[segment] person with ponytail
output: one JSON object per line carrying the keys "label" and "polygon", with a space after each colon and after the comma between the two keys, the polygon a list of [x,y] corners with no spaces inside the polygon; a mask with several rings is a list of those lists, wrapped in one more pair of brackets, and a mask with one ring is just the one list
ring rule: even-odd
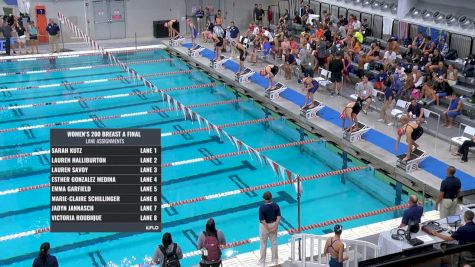
{"label": "person with ponytail", "polygon": [[44,242],[46,243],[41,244],[39,253],[37,257],[35,259],[32,265],[34,267],[58,267],[59,265],[56,257],[49,254],[50,246],[49,242]]}

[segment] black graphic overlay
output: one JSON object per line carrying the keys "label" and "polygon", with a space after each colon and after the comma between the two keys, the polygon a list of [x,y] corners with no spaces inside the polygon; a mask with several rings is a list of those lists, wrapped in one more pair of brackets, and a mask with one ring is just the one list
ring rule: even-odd
{"label": "black graphic overlay", "polygon": [[161,232],[161,133],[159,129],[51,129],[50,135],[51,153],[50,187],[51,195],[51,232]]}

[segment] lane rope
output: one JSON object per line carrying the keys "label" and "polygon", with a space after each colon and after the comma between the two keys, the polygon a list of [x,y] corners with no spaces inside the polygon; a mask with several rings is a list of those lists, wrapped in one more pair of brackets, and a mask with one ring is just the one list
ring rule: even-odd
{"label": "lane rope", "polygon": [[[87,53],[83,53],[67,55],[54,55],[38,57],[19,58],[11,59],[0,59],[0,63],[7,62],[17,62],[30,61],[49,60],[59,58],[57,59],[66,58],[75,58],[79,57],[84,56],[98,55],[103,53],[102,51],[98,50]],[[140,48],[134,48],[129,50],[113,51],[108,51],[108,53],[115,54],[122,54],[126,55],[128,54],[132,54],[149,51],[154,51],[158,49],[159,48],[153,47],[155,48],[142,48],[138,47]]]}
{"label": "lane rope", "polygon": [[[174,107],[172,108],[166,108],[158,110],[152,110],[121,114],[112,115],[76,120],[50,123],[18,127],[2,129],[0,129],[0,133],[4,133],[11,132],[27,130],[51,127],[84,123],[96,121],[101,121],[120,118],[140,116],[160,113],[164,112],[177,111],[181,109]],[[221,101],[199,104],[194,104],[189,106],[195,108],[215,106],[248,101],[244,99],[234,99],[232,100]]]}
{"label": "lane rope", "polygon": [[[19,87],[9,88],[0,89],[0,92],[6,92],[17,91],[37,89],[46,88],[50,88],[67,86],[87,84],[92,84],[103,83],[113,81],[118,81],[123,80],[130,79],[130,77],[116,77],[112,78],[107,78],[91,80],[82,81],[68,82],[57,83],[51,84],[35,85]],[[159,73],[147,74],[142,75],[145,77],[153,77],[168,76],[180,74],[187,74],[193,72],[193,70],[181,70],[177,71],[173,71]]]}
{"label": "lane rope", "polygon": [[[77,103],[89,101],[94,101],[107,99],[127,97],[153,94],[158,93],[161,91],[149,90],[150,91],[141,92],[143,91],[111,95],[107,95],[94,97],[73,99],[48,102],[33,103],[31,104],[17,105],[4,107],[0,107],[0,111],[9,110],[20,109],[33,108],[47,106],[66,104]],[[160,90],[166,92],[173,91],[177,91],[202,88],[214,86],[217,84],[215,83],[209,83],[205,84],[201,84],[185,86],[166,89]]]}
{"label": "lane rope", "polygon": [[[118,64],[101,64],[97,65],[92,65],[76,67],[55,68],[51,69],[41,70],[21,71],[13,72],[0,73],[0,76],[11,76],[18,75],[46,73],[57,72],[70,71],[83,70],[99,68],[107,67],[118,66]],[[174,59],[170,58],[162,58],[164,59],[149,60],[139,61],[135,61],[127,62],[127,64],[132,65],[140,64],[157,63],[166,62],[170,62]]]}

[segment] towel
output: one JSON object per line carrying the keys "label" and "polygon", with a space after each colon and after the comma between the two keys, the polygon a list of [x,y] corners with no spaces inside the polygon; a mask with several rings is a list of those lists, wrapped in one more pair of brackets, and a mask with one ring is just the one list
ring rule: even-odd
{"label": "towel", "polygon": [[391,18],[383,17],[383,35],[392,35],[392,31],[393,23],[394,20]]}

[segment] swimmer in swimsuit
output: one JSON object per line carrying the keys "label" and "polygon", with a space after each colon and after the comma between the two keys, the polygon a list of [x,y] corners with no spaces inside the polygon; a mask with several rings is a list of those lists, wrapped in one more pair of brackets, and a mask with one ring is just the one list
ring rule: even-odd
{"label": "swimmer in swimsuit", "polygon": [[[352,132],[354,131],[358,131],[359,129],[357,116],[362,109],[364,100],[358,97],[357,100],[346,105],[346,106],[340,115],[340,117],[342,120],[342,127],[344,131]],[[348,129],[345,128],[345,124],[348,117],[350,124],[350,125]]]}
{"label": "swimmer in swimsuit", "polygon": [[329,265],[331,267],[343,267],[343,265],[344,261],[348,260],[348,256],[344,256],[344,252],[345,248],[343,243],[340,238],[342,231],[343,230],[341,225],[335,225],[334,230],[335,236],[331,237],[329,237],[326,241],[324,249],[324,253],[325,255],[330,254],[330,258]]}
{"label": "swimmer in swimsuit", "polygon": [[420,146],[414,142],[421,137],[424,133],[424,129],[420,125],[421,121],[419,119],[415,122],[410,122],[409,116],[405,115],[401,115],[400,121],[403,127],[397,129],[397,140],[395,146],[396,153],[398,150],[398,146],[403,135],[406,134],[406,141],[408,145],[406,156],[402,161],[406,161],[410,159],[411,153],[416,150]]}
{"label": "swimmer in swimsuit", "polygon": [[269,80],[269,84],[267,90],[271,89],[274,85],[273,83],[273,79],[277,74],[279,70],[279,67],[275,65],[267,65],[265,68],[260,71],[260,75],[263,76],[267,77]]}
{"label": "swimmer in swimsuit", "polygon": [[177,20],[171,20],[167,22],[163,25],[168,29],[168,35],[171,39],[175,38],[178,33],[174,28],[177,22]]}
{"label": "swimmer in swimsuit", "polygon": [[190,30],[192,42],[192,49],[195,48],[196,44],[195,40],[198,35],[198,30],[196,26],[194,24],[191,19],[188,18],[187,20],[188,26]]}
{"label": "swimmer in swimsuit", "polygon": [[241,41],[236,42],[232,42],[231,45],[235,47],[239,53],[239,58],[240,60],[239,65],[239,69],[237,73],[235,74],[239,76],[244,70],[245,69],[244,64],[246,58],[248,53],[247,54],[247,49],[249,45],[249,41],[247,38],[243,38],[239,40]]}
{"label": "swimmer in swimsuit", "polygon": [[[308,106],[309,109],[311,109],[315,107],[313,99],[315,93],[319,87],[319,82],[310,77],[305,77],[302,82],[304,86],[305,87],[301,90],[305,92],[306,90],[306,95],[304,105],[302,108],[302,109]],[[307,103],[309,99],[311,103],[307,104]]]}

